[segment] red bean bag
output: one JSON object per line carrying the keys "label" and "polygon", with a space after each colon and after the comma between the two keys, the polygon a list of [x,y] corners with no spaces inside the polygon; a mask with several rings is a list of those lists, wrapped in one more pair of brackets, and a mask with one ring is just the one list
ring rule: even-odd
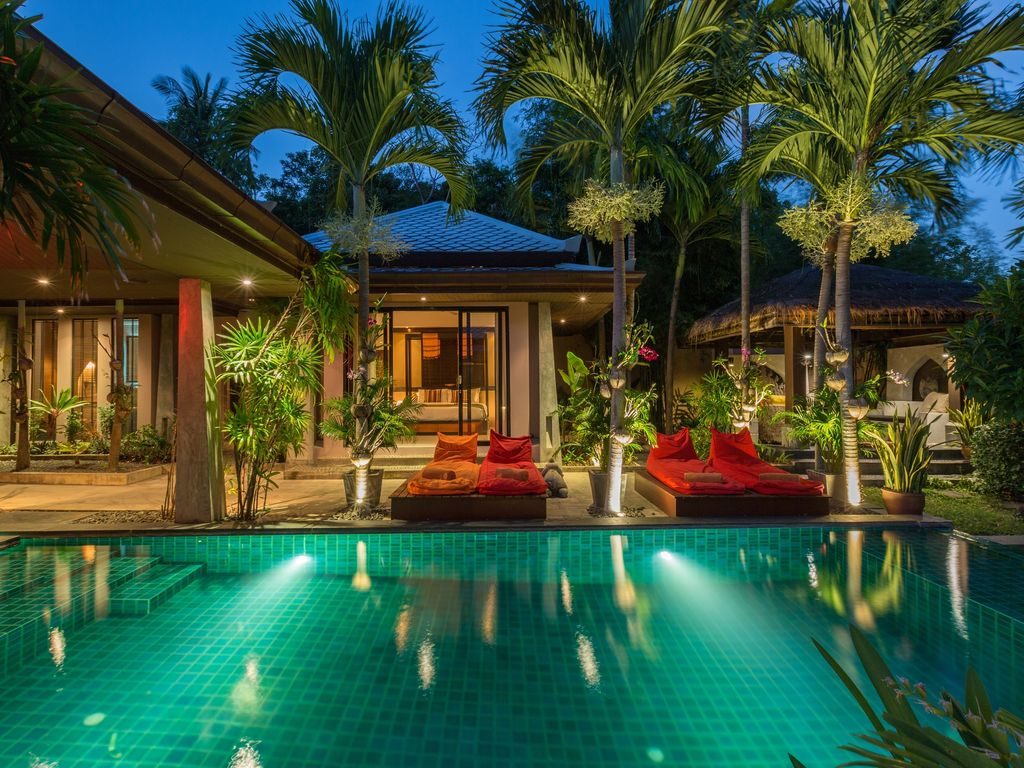
{"label": "red bean bag", "polygon": [[530,437],[509,437],[501,435],[491,430],[488,454],[481,465],[477,489],[479,493],[486,495],[516,496],[521,495],[547,495],[547,485],[532,459],[532,443]]}
{"label": "red bean bag", "polygon": [[478,438],[476,434],[464,436],[448,436],[438,433],[438,441],[435,447],[434,459],[411,478],[406,487],[410,495],[435,496],[462,495],[472,494],[476,490],[480,467],[476,462]]}
{"label": "red bean bag", "polygon": [[[719,473],[703,461],[698,458],[688,431],[685,427],[675,435],[657,434],[657,444],[650,449],[646,464],[646,469],[650,475],[674,491],[686,495],[733,495],[745,493],[743,486]],[[708,477],[717,473],[719,477]]]}
{"label": "red bean bag", "polygon": [[751,491],[766,495],[791,496],[821,496],[824,492],[823,484],[806,479],[798,475],[781,470],[759,458],[748,429],[744,429],[736,434],[724,434],[712,428],[709,463],[713,470],[720,473]]}

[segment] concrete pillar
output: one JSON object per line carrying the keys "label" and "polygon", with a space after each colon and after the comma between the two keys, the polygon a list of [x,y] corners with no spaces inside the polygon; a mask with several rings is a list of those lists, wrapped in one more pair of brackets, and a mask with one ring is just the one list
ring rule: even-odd
{"label": "concrete pillar", "polygon": [[179,523],[196,523],[218,521],[224,517],[226,504],[220,424],[219,400],[214,368],[206,350],[216,339],[210,287],[207,282],[192,278],[181,278],[179,282],[179,296],[176,461],[175,476],[175,520]]}
{"label": "concrete pillar", "polygon": [[538,306],[537,318],[538,334],[538,343],[537,347],[538,359],[537,371],[538,377],[538,401],[540,421],[539,448],[540,462],[552,461],[560,447],[560,424],[557,411],[557,374],[554,353],[551,307],[550,302],[540,302]]}
{"label": "concrete pillar", "polygon": [[784,341],[784,368],[785,404],[786,410],[793,410],[797,396],[807,394],[806,387],[807,368],[804,364],[804,339],[800,328],[793,325],[785,325],[783,329]]}
{"label": "concrete pillar", "polygon": [[175,342],[177,334],[176,320],[174,316],[169,314],[161,314],[159,318],[159,339],[156,368],[154,420],[154,426],[159,433],[169,436],[175,410]]}

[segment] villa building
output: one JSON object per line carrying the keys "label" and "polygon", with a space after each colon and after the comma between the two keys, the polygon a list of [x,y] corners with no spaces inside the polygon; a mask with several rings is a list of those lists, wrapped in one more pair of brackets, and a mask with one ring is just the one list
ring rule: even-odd
{"label": "villa building", "polygon": [[[70,97],[98,114],[98,143],[114,167],[142,194],[154,218],[153,236],[140,253],[113,269],[98,252],[91,255],[83,298],[71,301],[68,278],[53,258],[14,230],[0,240],[0,326],[7,369],[12,367],[19,333],[32,363],[28,388],[34,400],[66,388],[88,402],[81,415],[87,429],[96,431],[111,385],[111,340],[116,316],[124,317],[123,349],[117,354],[136,401],[129,429],[148,425],[169,437],[176,420],[176,506],[181,522],[221,516],[224,506],[223,455],[216,416],[224,412],[225,392],[205,386],[210,367],[204,352],[224,324],[245,314],[260,299],[292,296],[302,268],[329,246],[322,233],[302,238],[258,202],[245,195],[156,123],[50,41],[46,40],[45,75],[79,90]],[[473,212],[454,217],[442,201],[384,217],[405,246],[401,260],[372,268],[371,289],[383,302],[389,341],[385,362],[395,376],[395,397],[414,396],[424,404],[416,430],[426,438],[438,431],[480,434],[485,442],[489,429],[533,436],[537,461],[554,458],[560,444],[556,407],[556,355],[563,361],[565,348],[597,350],[600,335],[594,327],[611,308],[612,270],[581,264],[580,239],[557,240]],[[310,406],[318,420],[322,399],[341,395],[347,383],[345,356],[325,366],[322,392]],[[298,461],[336,460],[345,456],[344,446],[320,438],[314,428]],[[10,383],[0,383],[0,434],[14,442]],[[627,286],[634,291],[643,275],[630,273]]]}

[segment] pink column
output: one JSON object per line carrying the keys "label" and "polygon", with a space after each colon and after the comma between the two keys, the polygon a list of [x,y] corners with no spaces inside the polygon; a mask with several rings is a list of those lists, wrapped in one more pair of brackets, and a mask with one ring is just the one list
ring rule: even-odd
{"label": "pink column", "polygon": [[179,523],[200,523],[222,520],[225,514],[225,493],[218,390],[213,378],[216,373],[205,351],[216,339],[210,287],[208,283],[198,279],[184,278],[179,280],[179,293],[175,492],[175,520]]}

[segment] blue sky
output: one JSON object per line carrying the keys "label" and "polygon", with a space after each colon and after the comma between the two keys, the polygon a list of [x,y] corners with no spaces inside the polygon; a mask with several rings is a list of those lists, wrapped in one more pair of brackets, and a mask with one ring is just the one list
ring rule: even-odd
{"label": "blue sky", "polygon": [[[159,117],[164,113],[163,101],[150,85],[153,77],[160,74],[179,76],[182,65],[237,80],[231,47],[245,18],[256,14],[286,12],[288,0],[177,0],[170,2],[147,0],[28,0],[26,10],[45,16],[38,26],[43,32],[140,108]],[[472,97],[470,91],[479,71],[486,31],[494,22],[489,0],[418,0],[433,19],[433,38],[440,52],[439,74],[445,93],[468,113]],[[1011,179],[971,178],[966,179],[966,194],[981,201],[975,215],[992,229],[999,243],[1016,222],[1005,210],[1001,200],[1011,188]],[[277,175],[282,154],[303,145],[297,139],[282,135],[264,137],[258,142],[260,171]],[[354,16],[376,12],[377,0],[341,0]],[[1024,58],[1015,56],[1008,79],[1019,82]]]}

